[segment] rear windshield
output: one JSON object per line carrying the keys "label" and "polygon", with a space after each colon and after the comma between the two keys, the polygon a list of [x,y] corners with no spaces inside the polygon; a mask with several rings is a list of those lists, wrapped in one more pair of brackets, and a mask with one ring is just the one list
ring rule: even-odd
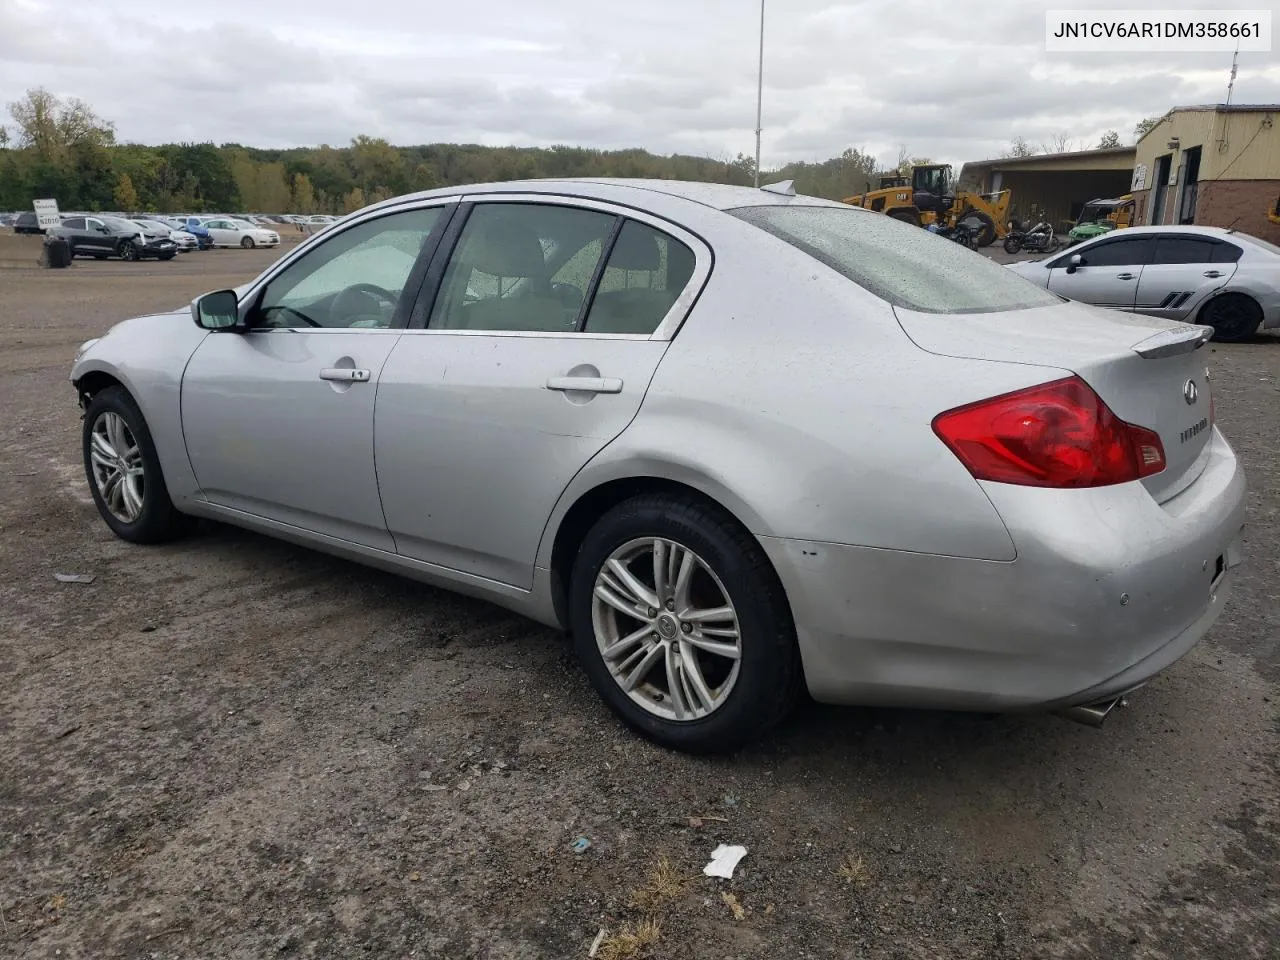
{"label": "rear windshield", "polygon": [[852,208],[789,206],[755,206],[727,211],[795,246],[889,303],[915,311],[934,313],[968,313],[1006,311],[1058,304],[1061,299],[1007,269],[957,243],[889,217]]}

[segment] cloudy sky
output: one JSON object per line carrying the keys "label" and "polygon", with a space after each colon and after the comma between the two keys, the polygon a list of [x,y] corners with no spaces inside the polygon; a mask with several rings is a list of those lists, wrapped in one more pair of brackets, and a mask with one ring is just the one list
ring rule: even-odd
{"label": "cloudy sky", "polygon": [[[754,151],[759,0],[447,0],[132,0],[95,4],[80,0],[0,0],[0,105],[41,84],[59,95],[81,97],[117,126],[119,139],[146,143],[207,140],[265,146],[344,144],[361,132],[400,143],[573,144],[729,157]],[[1061,132],[1088,147],[1109,127],[1129,139],[1135,121],[1178,104],[1222,101],[1225,95],[1231,54],[1046,54],[1044,10],[1108,5],[1068,0],[903,0],[841,3],[830,0],[766,0],[763,166],[794,160],[821,160],[856,146],[892,163],[901,149],[954,163],[1004,154],[1014,135],[1038,144]],[[1241,54],[1235,101],[1280,103],[1280,60],[1272,53]],[[1129,0],[1123,6],[1167,11],[1171,4]]]}

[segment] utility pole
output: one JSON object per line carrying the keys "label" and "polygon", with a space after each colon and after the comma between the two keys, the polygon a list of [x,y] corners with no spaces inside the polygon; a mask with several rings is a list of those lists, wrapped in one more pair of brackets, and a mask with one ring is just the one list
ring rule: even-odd
{"label": "utility pole", "polygon": [[1239,46],[1238,44],[1234,55],[1230,73],[1226,104],[1229,107],[1232,101],[1234,83],[1237,76]]}
{"label": "utility pole", "polygon": [[761,0],[758,75],[757,117],[756,134],[756,146],[754,180],[755,188],[760,186],[761,139],[762,129],[762,102],[763,78],[764,28],[765,0]]}

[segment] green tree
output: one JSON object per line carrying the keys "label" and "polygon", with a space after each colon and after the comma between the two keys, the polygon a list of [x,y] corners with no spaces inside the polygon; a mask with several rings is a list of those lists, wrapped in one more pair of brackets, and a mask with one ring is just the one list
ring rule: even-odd
{"label": "green tree", "polygon": [[366,205],[364,191],[358,186],[353,188],[343,197],[342,206],[342,212],[349,213],[360,209]]}
{"label": "green tree", "polygon": [[1029,143],[1023,136],[1017,136],[1011,142],[1009,148],[1008,156],[1013,157],[1028,157],[1036,154],[1037,148]]}
{"label": "green tree", "polygon": [[137,209],[139,205],[139,198],[129,174],[121,173],[118,178],[113,193],[113,199],[117,208],[124,212],[131,212]]}
{"label": "green tree", "polygon": [[1097,146],[1098,149],[1106,149],[1117,148],[1121,146],[1119,133],[1114,130],[1108,130],[1102,137]]}
{"label": "green tree", "polygon": [[316,197],[309,177],[303,173],[294,173],[292,184],[290,211],[297,213],[314,213],[316,209]]}
{"label": "green tree", "polygon": [[1135,125],[1134,132],[1135,142],[1142,140],[1146,135],[1149,132],[1162,121],[1163,117],[1150,117],[1139,120]]}

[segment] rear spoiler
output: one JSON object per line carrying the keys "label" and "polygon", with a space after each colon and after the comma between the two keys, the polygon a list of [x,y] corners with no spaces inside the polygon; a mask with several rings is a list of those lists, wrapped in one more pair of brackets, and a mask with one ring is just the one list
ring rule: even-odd
{"label": "rear spoiler", "polygon": [[1201,347],[1212,338],[1214,331],[1212,327],[1200,325],[1187,325],[1160,332],[1135,344],[1131,349],[1143,359],[1160,359],[1192,352]]}

